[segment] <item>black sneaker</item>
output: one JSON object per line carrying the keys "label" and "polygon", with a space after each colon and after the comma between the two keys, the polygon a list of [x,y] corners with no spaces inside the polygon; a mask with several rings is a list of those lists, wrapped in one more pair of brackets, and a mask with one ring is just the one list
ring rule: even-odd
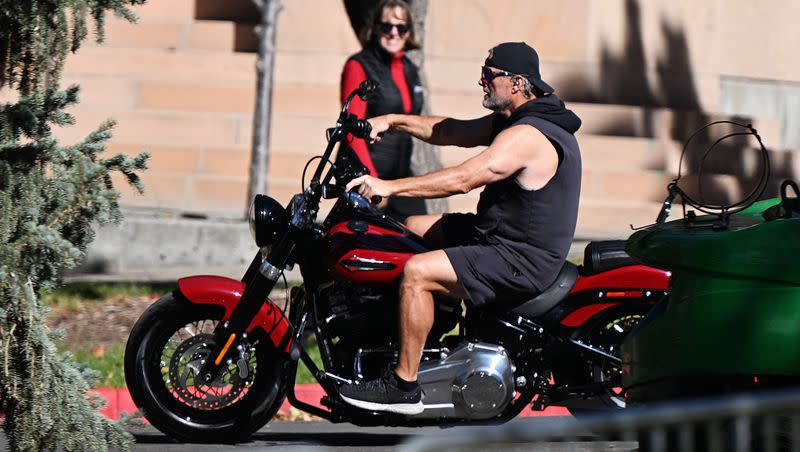
{"label": "black sneaker", "polygon": [[354,406],[371,411],[382,411],[409,415],[420,414],[425,409],[421,400],[421,389],[418,383],[412,391],[403,391],[398,386],[397,378],[393,370],[389,369],[382,377],[359,384],[346,384],[340,387],[340,395],[344,401]]}

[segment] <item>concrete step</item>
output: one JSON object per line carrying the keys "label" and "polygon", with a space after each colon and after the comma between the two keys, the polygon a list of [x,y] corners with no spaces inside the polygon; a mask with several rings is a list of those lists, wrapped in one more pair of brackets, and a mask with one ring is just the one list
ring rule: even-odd
{"label": "concrete step", "polygon": [[[168,112],[177,114],[207,112],[253,114],[256,91],[255,81],[241,81],[233,80],[207,81],[198,79],[179,81],[161,78],[137,80],[118,78],[111,79],[95,75],[91,76],[70,75],[64,78],[70,83],[82,84],[80,110],[122,111],[136,110],[148,113]],[[273,92],[273,114],[289,117],[307,117],[313,119],[323,133],[325,128],[333,126],[340,110],[338,91],[319,86],[276,83]]]}
{"label": "concrete step", "polygon": [[326,118],[286,115],[274,115],[271,137],[271,144],[272,152],[298,154],[309,157],[322,154],[327,144],[324,130],[335,125],[335,117]]}
{"label": "concrete step", "polygon": [[165,281],[194,274],[219,274],[237,279],[241,277],[257,250],[248,230],[247,223],[240,218],[235,220],[183,218],[175,212],[129,208],[124,211],[125,221],[118,225],[109,225],[98,229],[97,239],[92,243],[82,266],[70,274],[90,272],[102,273],[115,280],[120,277],[136,280],[148,280]]}
{"label": "concrete step", "polygon": [[242,24],[226,21],[188,20],[181,18],[170,20],[144,20],[134,24],[119,18],[109,18],[106,25],[104,42],[100,44],[93,41],[87,41],[85,47],[134,48],[159,49],[170,51],[190,51],[255,52],[258,48],[253,24]]}
{"label": "concrete step", "polygon": [[[138,101],[136,107],[143,109],[174,111],[185,111],[228,112],[252,114],[255,106],[256,87],[254,82],[208,82],[200,80],[189,82],[175,82],[167,80],[145,80],[138,83]],[[273,89],[273,114],[280,115],[316,117],[333,125],[340,109],[338,93],[324,87],[289,84],[276,84]]]}
{"label": "concrete step", "polygon": [[[64,85],[81,84],[80,103],[72,110],[103,113],[110,115],[133,113],[145,115],[174,115],[231,114],[253,116],[256,88],[254,81],[210,81],[198,80],[174,81],[167,79],[147,79],[109,78],[99,75],[79,75],[71,74],[64,77]],[[324,88],[312,86],[275,84],[273,95],[273,114],[277,116],[313,118],[323,135],[324,129],[333,125],[340,109],[338,94]],[[13,91],[3,89],[0,93],[0,100],[12,100]]]}
{"label": "concrete step", "polygon": [[64,72],[65,76],[99,76],[141,80],[204,81],[212,81],[255,82],[255,55],[244,53],[214,52],[187,52],[183,51],[173,52],[159,49],[91,47],[81,49],[67,60]]}
{"label": "concrete step", "polygon": [[155,21],[141,21],[137,23],[131,23],[121,18],[115,17],[109,17],[105,26],[105,39],[101,44],[93,40],[87,40],[82,47],[83,49],[95,47],[108,47],[113,48],[122,47],[155,48],[173,50],[185,47],[185,35],[192,22],[182,18],[173,22],[161,20]]}
{"label": "concrete step", "polygon": [[244,115],[222,115],[185,113],[181,114],[130,112],[122,113],[79,110],[69,110],[76,118],[76,125],[54,129],[54,134],[65,143],[74,143],[83,139],[107,118],[112,117],[118,121],[117,127],[112,130],[113,137],[111,142],[115,142],[148,146],[170,145],[197,146],[213,146],[247,148],[251,145],[252,118]]}
{"label": "concrete step", "polygon": [[[195,6],[196,0],[170,0],[168,1],[156,1],[150,2],[131,8],[139,17],[142,22],[160,21],[171,22],[189,22],[193,20],[195,16]],[[109,23],[113,18],[108,14],[106,18]]]}
{"label": "concrete step", "polygon": [[[120,204],[124,206],[164,209],[187,213],[193,216],[205,216],[229,218],[241,218],[245,213],[251,201],[247,196],[247,175],[236,177],[194,175],[190,177],[185,175],[151,172],[146,172],[141,177],[146,189],[143,195],[136,194],[118,175],[113,177],[114,186],[121,194]],[[292,196],[299,191],[299,183],[295,181],[270,180],[270,187],[267,193],[283,204],[288,203]]]}
{"label": "concrete step", "polygon": [[[283,8],[280,13],[277,22],[277,48],[279,52],[302,53],[315,60],[319,55],[332,54],[339,54],[350,55],[360,51],[361,47],[349,24],[343,1],[293,0],[283,2]],[[341,64],[337,69],[341,70]]]}
{"label": "concrete step", "polygon": [[676,160],[675,152],[678,147],[677,143],[671,140],[659,140],[651,138],[605,136],[585,134],[581,133],[578,138],[581,149],[582,162],[584,169],[637,169],[656,170],[673,169],[672,160]]}
{"label": "concrete step", "polygon": [[255,107],[256,85],[248,81],[244,82],[207,82],[203,81],[182,83],[165,80],[145,80],[138,83],[138,99],[137,108],[149,110],[159,110],[179,112],[206,112],[237,113],[252,115]]}
{"label": "concrete step", "polygon": [[664,199],[667,192],[666,187],[675,176],[660,171],[638,170],[634,169],[604,170],[597,170],[585,169],[582,176],[581,193],[582,199],[593,198],[637,202],[657,202]]}
{"label": "concrete step", "polygon": [[[590,198],[583,198],[580,205],[576,235],[576,239],[583,238],[591,239],[596,238],[627,238],[633,232],[630,227],[642,227],[653,223],[661,208],[661,202],[639,202]],[[673,215],[670,219],[678,218]]]}
{"label": "concrete step", "polygon": [[260,20],[260,12],[252,0],[227,0],[223,2],[216,0],[195,0],[196,4],[195,16],[197,19],[212,20],[220,20],[249,23],[258,23]]}
{"label": "concrete step", "polygon": [[[255,83],[256,77],[255,64],[257,55],[249,53],[220,51],[173,51],[168,49],[92,46],[81,49],[69,58],[65,67],[64,75],[74,77],[109,77],[139,80],[157,80],[177,82],[244,82]],[[337,100],[342,67],[348,55],[344,53],[327,53],[312,56],[297,52],[280,52],[276,53],[274,80],[277,85],[298,85],[316,87],[326,87],[331,90],[327,97],[336,96]]]}
{"label": "concrete step", "polygon": [[[723,114],[688,110],[620,105],[576,103],[570,103],[571,107],[583,119],[582,133],[596,135],[651,137],[669,140],[675,140],[683,143],[702,127],[714,121],[737,119]],[[776,121],[757,118],[739,118],[738,121],[746,124],[750,123],[757,129],[765,142],[780,143],[780,126]],[[715,126],[712,133],[724,133],[727,129],[722,126]],[[695,139],[706,142],[704,135],[698,135]]]}

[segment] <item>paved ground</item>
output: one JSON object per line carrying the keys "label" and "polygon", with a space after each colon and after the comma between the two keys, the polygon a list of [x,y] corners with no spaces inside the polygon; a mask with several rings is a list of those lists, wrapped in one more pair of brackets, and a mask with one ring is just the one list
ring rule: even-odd
{"label": "paved ground", "polygon": [[[496,426],[460,427],[442,429],[437,427],[413,428],[358,427],[348,424],[333,424],[326,421],[300,421],[296,422],[273,422],[256,433],[249,443],[235,445],[213,444],[204,445],[176,443],[150,426],[133,432],[137,442],[131,449],[135,452],[153,451],[176,452],[246,451],[327,451],[372,452],[406,450],[409,442],[422,438],[433,438],[464,433],[476,434],[476,429],[492,429],[501,428]],[[455,451],[479,451],[490,450],[498,452],[534,451],[543,452],[590,452],[605,451],[624,452],[637,450],[637,442],[614,442],[594,440],[589,434],[579,441],[542,443],[538,444],[516,443],[492,444],[476,443],[471,447],[436,447],[436,452]],[[536,423],[536,417],[511,421],[516,424]],[[8,447],[4,435],[0,432],[0,451]]]}
{"label": "paved ground", "polygon": [[[348,424],[333,424],[325,421],[274,422],[265,427],[254,435],[251,442],[235,445],[213,444],[204,445],[192,444],[179,444],[150,427],[134,431],[136,443],[131,450],[136,452],[153,451],[176,452],[249,451],[268,450],[272,452],[287,451],[332,451],[365,452],[396,451],[406,448],[409,442],[423,437],[427,438],[449,435],[457,435],[461,432],[474,434],[476,429],[490,429],[499,427],[459,427],[443,429],[435,427],[413,428],[358,427]],[[539,444],[514,443],[498,444],[483,444],[477,443],[471,448],[466,449],[462,446],[447,448],[436,448],[437,452],[470,450],[481,451],[489,449],[499,452],[525,451],[556,452],[585,452],[608,451],[622,452],[637,450],[637,444],[633,442],[619,442],[597,441],[588,436],[580,441],[543,443]],[[4,435],[0,432],[0,450],[4,450],[8,447]],[[515,419],[513,423],[529,423],[537,421],[537,419]]]}
{"label": "paved ground", "polygon": [[[234,446],[224,445],[192,445],[176,444],[166,437],[153,429],[135,432],[137,443],[132,450],[137,451],[219,451],[252,450],[289,451],[326,451],[371,452],[400,450],[406,443],[416,438],[458,434],[460,432],[475,433],[475,429],[490,429],[499,427],[461,427],[442,429],[437,427],[411,428],[358,427],[348,424],[333,424],[326,421],[312,421],[308,422],[272,422],[254,435],[251,442]],[[637,449],[637,444],[632,442],[593,441],[590,435],[583,441],[539,444],[535,445],[521,443],[501,444],[476,444],[472,450],[565,452],[570,451],[631,451]],[[535,423],[538,419],[516,419],[514,423]],[[465,450],[462,446],[449,450]]]}

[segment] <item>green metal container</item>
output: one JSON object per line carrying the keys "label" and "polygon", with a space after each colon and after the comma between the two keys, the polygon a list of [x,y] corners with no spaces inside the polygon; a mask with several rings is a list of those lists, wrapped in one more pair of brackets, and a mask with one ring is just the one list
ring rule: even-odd
{"label": "green metal container", "polygon": [[671,295],[655,307],[630,335],[622,346],[623,382],[631,402],[740,390],[773,382],[800,381],[800,218],[765,221],[761,213],[781,200],[775,199],[757,203],[746,210],[731,216],[727,227],[715,226],[710,217],[698,217],[695,221],[677,220],[636,232],[628,239],[626,251],[646,264],[672,271]]}

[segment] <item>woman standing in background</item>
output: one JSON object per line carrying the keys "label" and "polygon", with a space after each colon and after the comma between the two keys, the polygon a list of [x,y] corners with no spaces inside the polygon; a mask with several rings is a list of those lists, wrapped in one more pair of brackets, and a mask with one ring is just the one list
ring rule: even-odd
{"label": "woman standing in background", "polygon": [[[405,56],[404,51],[420,48],[414,38],[413,22],[408,4],[402,0],[383,0],[376,9],[372,18],[362,32],[361,41],[367,43],[362,51],[350,57],[346,63],[342,73],[340,98],[343,103],[349,93],[356,89],[364,79],[376,80],[380,85],[366,103],[357,97],[351,102],[350,111],[361,119],[393,113],[418,114],[422,111],[423,91],[418,68]],[[387,180],[403,178],[412,175],[410,170],[412,143],[410,135],[390,131],[385,133],[380,141],[371,144],[350,136],[338,153],[354,153],[369,170],[372,175]],[[409,215],[427,214],[424,200],[409,198],[390,198],[385,208],[387,214],[403,222]]]}

